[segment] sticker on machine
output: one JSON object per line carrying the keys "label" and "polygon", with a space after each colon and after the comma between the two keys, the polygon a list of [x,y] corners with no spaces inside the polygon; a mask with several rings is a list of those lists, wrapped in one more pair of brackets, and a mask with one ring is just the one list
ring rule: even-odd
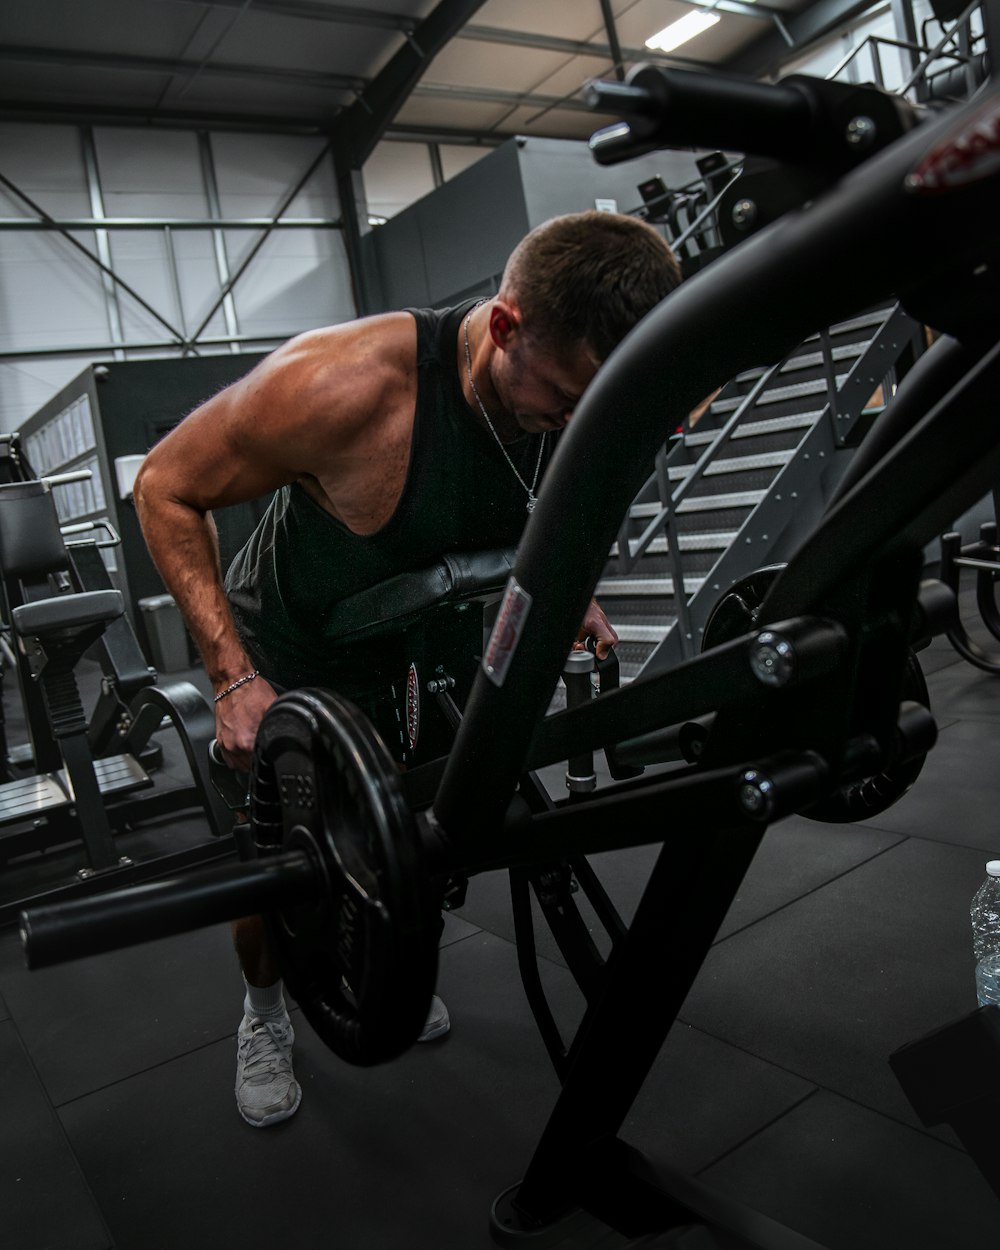
{"label": "sticker on machine", "polygon": [[415,662],[411,662],[407,675],[406,712],[406,729],[410,752],[415,749],[419,737],[420,717],[420,699],[419,680]]}
{"label": "sticker on machine", "polygon": [[531,595],[522,588],[512,576],[508,581],[503,600],[490,637],[482,663],[487,676],[497,687],[502,686],[519,642],[532,601]]}
{"label": "sticker on machine", "polygon": [[932,148],[906,178],[904,185],[908,191],[920,194],[941,192],[972,183],[990,176],[1000,169],[1000,94],[995,94]]}

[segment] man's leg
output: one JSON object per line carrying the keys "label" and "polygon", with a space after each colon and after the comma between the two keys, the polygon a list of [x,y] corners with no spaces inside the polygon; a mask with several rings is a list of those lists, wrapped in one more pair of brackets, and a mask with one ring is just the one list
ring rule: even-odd
{"label": "man's leg", "polygon": [[244,1017],[238,1031],[238,1049],[236,1099],[241,1116],[254,1127],[265,1127],[288,1118],[296,1112],[301,1099],[301,1090],[294,1077],[292,1063],[293,1029],[286,1009],[279,972],[263,920],[258,915],[234,921],[232,925],[233,940],[245,981]]}

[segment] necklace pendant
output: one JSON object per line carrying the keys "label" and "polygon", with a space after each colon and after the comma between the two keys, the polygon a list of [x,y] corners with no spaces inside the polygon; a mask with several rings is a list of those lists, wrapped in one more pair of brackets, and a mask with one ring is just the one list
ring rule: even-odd
{"label": "necklace pendant", "polygon": [[533,492],[529,491],[526,506],[526,510],[529,514],[533,512],[537,502],[537,498]]}

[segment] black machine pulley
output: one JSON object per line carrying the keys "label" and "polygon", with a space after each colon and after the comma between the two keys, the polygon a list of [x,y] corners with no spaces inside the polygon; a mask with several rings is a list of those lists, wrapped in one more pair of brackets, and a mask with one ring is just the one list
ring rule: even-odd
{"label": "black machine pulley", "polygon": [[[906,793],[919,776],[926,758],[926,750],[918,750],[904,758],[888,764],[880,771],[847,779],[830,794],[801,811],[802,816],[827,823],[849,823],[865,821],[888,809]],[[706,620],[703,637],[703,650],[708,650],[749,632],[761,624],[761,610],[769,590],[785,566],[776,563],[748,574],[720,596]],[[900,704],[917,704],[926,709],[931,705],[928,690],[918,659],[910,648],[906,655]],[[922,720],[920,730],[926,732]]]}
{"label": "black machine pulley", "polygon": [[366,1066],[394,1059],[416,1041],[426,1020],[436,980],[441,898],[439,880],[432,875],[418,822],[405,801],[399,769],[368,719],[351,703],[328,690],[306,689],[283,694],[268,710],[258,731],[251,781],[251,829],[258,858],[21,912],[20,927],[28,965],[35,968],[258,913],[266,916],[283,979],[313,1028],[334,1052],[350,1063]]}

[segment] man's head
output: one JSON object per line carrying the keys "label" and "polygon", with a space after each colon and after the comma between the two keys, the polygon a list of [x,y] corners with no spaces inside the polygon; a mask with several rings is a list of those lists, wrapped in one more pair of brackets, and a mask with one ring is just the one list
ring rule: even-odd
{"label": "man's head", "polygon": [[584,346],[596,363],[602,363],[633,326],[678,285],[681,277],[678,264],[668,244],[654,228],[634,217],[591,210],[555,218],[533,229],[514,250],[506,265],[499,294],[518,309],[525,333],[556,350]]}
{"label": "man's head", "polygon": [[499,292],[490,308],[489,335],[498,351],[491,360],[490,382],[502,406],[528,433],[564,426],[597,369],[633,326],[678,285],[681,271],[668,244],[652,227],[632,217],[591,211],[554,218],[529,232],[507,262]]}

